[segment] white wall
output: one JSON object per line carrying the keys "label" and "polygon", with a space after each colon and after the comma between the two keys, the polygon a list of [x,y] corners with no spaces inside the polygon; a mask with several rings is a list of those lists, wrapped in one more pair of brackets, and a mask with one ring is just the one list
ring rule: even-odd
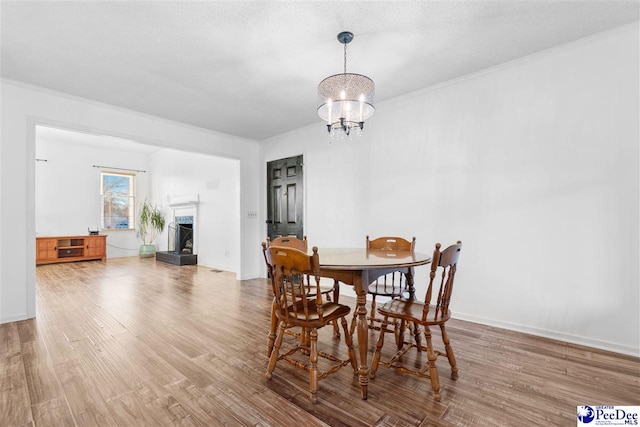
{"label": "white wall", "polygon": [[164,148],[172,148],[231,158],[239,160],[242,193],[241,246],[239,278],[244,279],[258,276],[263,269],[259,251],[261,230],[256,219],[247,218],[246,212],[258,211],[259,195],[259,179],[258,146],[256,142],[185,125],[91,101],[21,84],[3,79],[0,85],[1,98],[0,103],[1,136],[0,147],[0,265],[0,323],[23,319],[35,316],[35,128],[38,124],[124,138]]}
{"label": "white wall", "polygon": [[[137,204],[150,197],[149,178],[151,161],[148,154],[136,152],[103,148],[97,146],[58,140],[42,139],[36,131],[36,158],[46,160],[36,162],[36,203],[36,236],[87,235],[89,227],[95,228],[100,226],[101,216],[100,175],[102,170],[92,165],[100,165],[146,171],[146,173],[135,173],[135,187]],[[100,234],[107,234],[107,258],[137,256],[140,243],[135,230],[101,230]]]}
{"label": "white wall", "polygon": [[[153,189],[154,200],[163,206],[163,210],[166,214],[167,224],[173,220],[174,211],[168,205],[172,200],[182,200],[182,196],[198,195],[199,199],[197,210],[197,218],[195,242],[197,246],[198,264],[235,272],[240,270],[240,162],[220,157],[195,154],[166,149],[152,154],[152,169],[154,170]],[[167,230],[158,239],[161,250],[167,250]],[[183,215],[178,209],[176,215]]]}
{"label": "white wall", "polygon": [[[462,239],[463,248],[452,308],[457,317],[640,356],[639,223],[639,109],[638,24],[634,24],[509,63],[475,75],[378,105],[376,113],[366,124],[364,140],[328,146],[325,128],[322,123],[268,140],[261,148],[261,189],[265,189],[265,162],[298,154],[304,154],[306,191],[306,233],[314,246],[364,246],[364,235],[417,236],[417,252],[431,253],[435,242],[449,244]],[[419,292],[424,292],[425,267],[418,271]],[[262,207],[266,205],[266,195],[261,192]]]}

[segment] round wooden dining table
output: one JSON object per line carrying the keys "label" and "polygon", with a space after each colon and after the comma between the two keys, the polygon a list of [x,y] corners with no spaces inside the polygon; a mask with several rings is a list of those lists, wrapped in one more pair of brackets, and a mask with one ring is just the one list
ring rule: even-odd
{"label": "round wooden dining table", "polygon": [[369,376],[368,353],[368,330],[366,300],[368,286],[377,278],[392,272],[401,272],[405,274],[411,298],[415,298],[415,291],[413,283],[414,267],[431,263],[431,256],[424,254],[408,251],[378,250],[359,248],[319,248],[318,252],[320,264],[320,276],[330,278],[354,287],[357,297],[356,311],[357,315],[357,337],[359,357],[358,372],[362,399],[367,399]]}

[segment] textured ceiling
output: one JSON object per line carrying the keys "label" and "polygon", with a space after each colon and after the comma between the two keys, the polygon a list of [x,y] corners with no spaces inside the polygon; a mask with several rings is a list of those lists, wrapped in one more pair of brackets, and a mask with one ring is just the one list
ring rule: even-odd
{"label": "textured ceiling", "polygon": [[377,103],[640,19],[638,1],[563,1],[549,0],[364,2],[346,1],[303,2],[299,1],[201,1],[197,2],[175,1],[2,1],[0,5],[0,71],[4,77],[177,121],[256,140],[261,140],[320,121],[316,114],[316,85],[325,77],[342,71],[343,51],[335,35],[346,29],[356,35],[348,50],[348,71],[367,75],[375,81]]}

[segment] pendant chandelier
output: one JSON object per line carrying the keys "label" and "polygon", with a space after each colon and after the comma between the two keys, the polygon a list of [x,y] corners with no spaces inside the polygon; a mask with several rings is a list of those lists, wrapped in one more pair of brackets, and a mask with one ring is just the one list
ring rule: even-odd
{"label": "pendant chandelier", "polygon": [[351,42],[354,36],[352,32],[341,32],[337,37],[338,41],[344,45],[344,72],[325,78],[318,86],[318,114],[325,122],[331,140],[350,138],[354,136],[360,137],[366,120],[374,114],[375,84],[371,79],[361,74],[347,73],[347,44]]}

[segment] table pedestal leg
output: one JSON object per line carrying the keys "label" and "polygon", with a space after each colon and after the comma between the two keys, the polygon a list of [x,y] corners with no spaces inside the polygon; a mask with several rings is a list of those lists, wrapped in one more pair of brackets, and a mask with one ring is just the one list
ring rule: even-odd
{"label": "table pedestal leg", "polygon": [[360,362],[358,371],[361,388],[361,399],[366,400],[368,396],[369,368],[367,359],[368,353],[368,331],[366,303],[366,288],[363,284],[368,282],[368,273],[365,271],[360,279],[360,283],[355,283],[355,289],[357,293],[357,321],[358,349],[360,358]]}

